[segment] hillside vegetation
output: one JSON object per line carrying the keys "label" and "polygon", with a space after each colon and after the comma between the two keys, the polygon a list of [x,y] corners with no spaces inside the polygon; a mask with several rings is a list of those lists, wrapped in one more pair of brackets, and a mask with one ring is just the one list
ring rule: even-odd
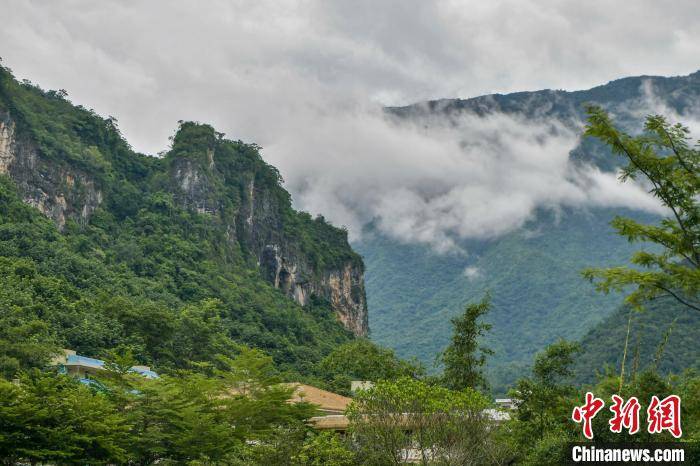
{"label": "hillside vegetation", "polygon": [[[18,84],[7,69],[0,69],[0,113],[7,133],[14,128],[15,163],[0,176],[0,273],[3,285],[1,291],[0,361],[5,374],[44,363],[52,349],[67,347],[97,358],[117,349],[132,351],[138,362],[155,366],[158,370],[214,363],[218,355],[235,355],[241,343],[261,349],[273,356],[280,368],[308,375],[313,365],[336,346],[352,338],[323,296],[313,296],[303,308],[266,280],[257,265],[255,231],[248,236],[230,220],[243,206],[251,177],[266,196],[266,215],[277,223],[269,226],[317,272],[348,262],[362,264],[346,242],[346,233],[327,224],[324,220],[294,211],[277,171],[262,160],[255,145],[226,139],[207,125],[183,122],[172,141],[172,148],[160,158],[134,153],[119,133],[115,121],[71,104],[62,92],[44,91],[30,83]],[[204,166],[213,160],[217,163],[218,177],[211,175],[205,192],[184,192],[171,177],[179,162]],[[203,199],[206,205],[190,205]],[[27,204],[27,199],[46,214]]]}
{"label": "hillside vegetation", "polygon": [[[459,244],[468,252],[468,256],[434,253],[428,245],[406,244],[377,233],[371,227],[355,246],[365,259],[367,288],[372,338],[379,343],[394,348],[402,357],[416,357],[430,368],[437,354],[446,347],[449,337],[449,319],[459,313],[467,302],[480,300],[485,291],[490,291],[494,308],[487,319],[494,327],[485,342],[496,351],[489,363],[489,375],[494,390],[502,392],[520,376],[526,373],[536,352],[559,338],[579,339],[623,304],[621,294],[601,295],[580,277],[585,267],[602,267],[625,263],[635,247],[616,234],[609,222],[617,215],[624,215],[651,224],[659,219],[643,212],[600,208],[582,209],[567,208],[559,210],[538,210],[521,229],[487,241],[464,240]],[[580,133],[580,126],[585,119],[585,103],[598,103],[613,114],[617,123],[635,135],[641,132],[645,115],[656,111],[692,114],[700,96],[700,71],[687,76],[669,77],[644,76],[624,78],[587,90],[573,92],[550,90],[491,95],[467,99],[444,99],[387,110],[397,121],[424,122],[426,128],[441,118],[457,119],[463,114],[487,115],[503,114],[534,121],[556,121]],[[622,161],[597,139],[583,136],[569,155],[573,163],[590,163],[604,171],[616,170]]]}
{"label": "hillside vegetation", "polygon": [[[418,306],[384,321],[404,329],[403,338],[429,348],[436,329],[450,334],[442,375],[426,375],[423,367],[357,336],[366,329],[361,259],[347,245],[346,232],[292,209],[277,171],[263,162],[256,146],[228,140],[208,125],[182,121],[168,152],[157,158],[135,154],[118,133],[115,122],[70,104],[62,92],[44,92],[31,84],[17,84],[6,70],[0,70],[0,411],[0,461],[4,464],[139,464],[338,466],[404,464],[411,456],[427,464],[562,464],[569,444],[585,439],[581,426],[571,419],[572,407],[580,405],[589,390],[607,401],[614,395],[639,397],[641,413],[654,412],[654,404],[672,394],[682,397],[683,436],[660,422],[660,431],[610,432],[611,410],[601,410],[586,437],[609,442],[681,441],[688,462],[696,465],[700,423],[700,378],[693,372],[666,374],[697,366],[698,310],[682,308],[662,292],[696,302],[700,292],[699,266],[697,249],[699,152],[685,148],[694,168],[678,167],[660,151],[636,150],[664,175],[655,182],[676,195],[666,205],[682,205],[678,221],[687,231],[667,219],[658,227],[618,218],[614,225],[621,236],[657,244],[631,257],[634,267],[609,268],[611,239],[596,234],[609,213],[541,212],[525,229],[494,242],[469,243],[470,263],[460,256],[430,256],[418,249],[396,261],[391,245],[369,251],[390,270],[386,288],[402,306],[406,298],[430,299],[436,296],[464,303],[465,291],[479,294],[492,287],[493,299],[473,300],[457,318],[449,319],[451,305],[432,315]],[[296,381],[310,382],[348,394],[350,379],[377,383],[354,394],[345,412],[349,436],[315,430],[318,408],[293,396]],[[586,273],[602,291],[638,288],[629,303],[652,299],[647,314],[629,314],[625,308],[606,320],[594,311],[593,288],[579,276],[576,289],[573,278],[582,264],[603,267]],[[103,368],[81,380],[50,359],[63,347],[106,359]],[[484,369],[491,358],[508,371],[500,375],[496,364],[490,371],[501,384],[522,373],[509,393],[518,409],[498,413],[492,404]],[[629,315],[633,351],[628,372],[604,365],[619,354]],[[583,340],[584,356],[579,358],[580,344],[559,340],[538,351],[553,336],[577,337],[585,326],[598,324]],[[601,110],[590,126],[602,134],[618,134]],[[160,374],[143,377],[133,366],[146,363]],[[647,142],[623,136],[634,150]],[[410,270],[435,274],[421,282]],[[527,353],[535,353],[531,370],[525,371]],[[532,314],[539,302],[545,309]]]}
{"label": "hillside vegetation", "polygon": [[[594,383],[597,374],[604,372],[606,366],[619,370],[624,353],[625,342],[628,342],[627,371],[638,372],[652,367],[664,374],[679,373],[686,369],[700,370],[700,313],[667,299],[647,304],[643,310],[633,310],[626,306],[619,309],[588,331],[581,339],[582,352],[574,365],[578,381],[585,383]],[[630,330],[628,339],[627,334],[628,322]]]}

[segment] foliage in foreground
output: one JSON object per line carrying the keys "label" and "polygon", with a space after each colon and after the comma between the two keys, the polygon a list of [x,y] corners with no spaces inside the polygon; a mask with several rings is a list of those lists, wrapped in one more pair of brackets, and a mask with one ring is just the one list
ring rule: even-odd
{"label": "foliage in foreground", "polygon": [[89,387],[65,375],[35,370],[24,373],[16,383],[0,380],[0,458],[6,465],[27,462],[51,462],[59,464],[178,464],[243,464],[257,458],[263,459],[270,446],[281,440],[279,433],[284,430],[298,432],[300,436],[293,442],[287,437],[288,448],[301,458],[296,464],[312,464],[324,455],[340,451],[342,445],[335,440],[310,434],[303,421],[315,414],[315,407],[305,403],[287,404],[292,389],[280,384],[271,359],[254,350],[245,350],[236,359],[221,361],[227,370],[218,370],[210,376],[185,370],[153,381],[121,370],[117,364]]}
{"label": "foliage in foreground", "polygon": [[454,390],[461,390],[467,388],[480,389],[488,392],[489,385],[483,371],[486,361],[486,357],[493,354],[492,350],[483,346],[480,342],[491,328],[491,325],[481,321],[482,317],[487,314],[491,306],[488,294],[480,303],[473,303],[466,306],[463,314],[452,319],[453,331],[451,342],[439,358],[443,365],[443,384],[447,387]]}
{"label": "foliage in foreground", "polygon": [[[627,373],[635,371],[635,368],[653,368],[661,374],[681,373],[685,369],[700,370],[700,313],[679,303],[668,297],[661,297],[644,305],[644,309],[638,311],[627,306],[621,308],[587,332],[581,341],[582,352],[575,362],[576,383],[595,383],[597,373],[605,374],[607,366],[620,368],[625,354],[624,347],[628,346],[625,365]],[[627,332],[628,326],[630,330],[628,337]]]}
{"label": "foliage in foreground", "polygon": [[108,398],[66,376],[33,370],[23,375],[16,384],[0,378],[0,422],[2,433],[0,437],[0,458],[4,464],[19,464],[24,462],[43,463],[53,462],[66,464],[90,461],[98,464],[110,461],[124,462],[127,457],[129,430],[123,415],[118,412]]}
{"label": "foliage in foreground", "polygon": [[360,392],[352,402],[348,415],[351,421],[351,430],[360,462],[370,465],[401,464],[416,458],[423,464],[465,465],[470,464],[497,464],[500,460],[497,447],[493,441],[490,421],[483,411],[490,404],[486,397],[470,388],[460,391],[455,391],[420,380],[402,378],[397,380],[381,382],[372,388]]}
{"label": "foliage in foreground", "polygon": [[619,234],[632,242],[643,242],[656,245],[661,249],[657,251],[645,249],[634,254],[630,261],[637,267],[619,267],[604,269],[589,269],[584,275],[597,283],[598,288],[606,292],[612,290],[623,291],[630,286],[637,288],[627,296],[626,301],[636,307],[640,307],[646,302],[662,296],[669,296],[688,307],[700,312],[700,304],[697,300],[700,288],[700,151],[690,146],[689,130],[680,123],[672,125],[661,115],[652,115],[647,118],[643,135],[633,137],[616,128],[606,112],[598,107],[590,107],[589,112],[589,123],[586,129],[586,135],[596,137],[610,147],[614,153],[624,156],[629,163],[621,171],[621,181],[640,179],[651,186],[650,193],[668,209],[669,215],[657,225],[641,224],[629,218],[617,217],[612,224]]}
{"label": "foliage in foreground", "polygon": [[318,369],[319,377],[325,382],[325,386],[330,390],[340,394],[349,395],[350,384],[352,380],[363,381],[395,380],[402,377],[419,378],[425,375],[425,369],[416,361],[408,361],[397,358],[392,350],[379,346],[366,339],[357,339],[339,346],[335,349],[319,363]]}
{"label": "foliage in foreground", "polygon": [[[571,368],[579,346],[561,340],[537,355],[531,376],[518,381],[511,395],[520,401],[511,421],[501,426],[497,435],[497,440],[504,451],[510,452],[511,458],[516,464],[533,465],[553,465],[564,464],[568,461],[566,445],[571,442],[585,442],[581,427],[571,420],[571,413],[574,406],[582,405],[587,390],[606,401],[606,405],[593,420],[594,440],[604,442],[671,442],[676,440],[668,433],[650,435],[646,430],[644,414],[652,395],[662,398],[671,394],[679,395],[683,399],[681,416],[684,429],[683,442],[697,442],[700,425],[700,406],[697,401],[700,396],[700,377],[691,371],[680,376],[663,377],[650,368],[633,374],[622,384],[618,373],[607,372],[594,385],[578,387],[573,385],[573,372]],[[612,394],[617,394],[626,399],[635,395],[641,404],[640,417],[641,431],[633,436],[625,432],[619,434],[610,432],[608,423],[612,416],[609,406]]]}

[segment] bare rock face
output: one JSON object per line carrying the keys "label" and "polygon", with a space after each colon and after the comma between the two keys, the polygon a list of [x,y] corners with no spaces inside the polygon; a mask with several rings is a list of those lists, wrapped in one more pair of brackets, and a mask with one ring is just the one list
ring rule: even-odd
{"label": "bare rock face", "polygon": [[[209,148],[203,149],[196,156],[185,157],[175,156],[170,159],[170,175],[176,188],[175,197],[182,204],[199,212],[219,217],[225,226],[230,239],[255,258],[262,275],[267,281],[303,306],[309,305],[313,295],[328,301],[339,320],[349,330],[360,337],[368,334],[368,318],[363,274],[364,268],[359,255],[337,263],[319,266],[303,249],[299,240],[285,230],[284,197],[279,195],[282,188],[275,183],[262,182],[260,173],[248,168],[231,174],[219,168],[227,163],[217,163],[217,152]],[[235,195],[237,202],[233,210],[221,208],[222,190],[236,186]]]}
{"label": "bare rock face", "polygon": [[37,208],[56,223],[60,230],[64,228],[67,218],[72,218],[79,222],[85,223],[102,201],[102,193],[90,175],[78,169],[41,157],[35,145],[29,141],[17,138],[16,125],[9,115],[0,112],[0,174],[9,175],[15,182],[25,202]]}
{"label": "bare rock face", "polygon": [[337,315],[346,328],[352,331],[355,335],[366,336],[368,332],[368,321],[363,272],[351,263],[347,263],[342,269],[332,271],[325,276],[318,287],[321,292],[329,292],[328,298],[335,309],[344,309],[343,313]]}
{"label": "bare rock face", "polygon": [[[299,215],[291,209],[289,196],[279,184],[279,174],[255,155],[238,154],[229,147],[220,154],[215,149],[221,145],[212,133],[201,148],[185,138],[188,149],[181,154],[174,151],[163,160],[169,174],[170,187],[178,204],[201,214],[210,215],[217,226],[223,227],[232,247],[239,248],[259,265],[261,273],[270,283],[303,306],[309,305],[313,296],[326,300],[346,328],[358,336],[368,334],[367,310],[363,277],[364,267],[360,258],[348,247],[346,238],[338,240],[341,231],[325,223],[315,225],[326,235],[330,235],[347,259],[335,259],[332,263],[320,261],[308,252],[308,246],[285,227]],[[71,163],[43,156],[35,144],[28,137],[19,137],[16,125],[10,115],[0,110],[0,174],[9,175],[14,181],[25,202],[34,206],[55,222],[61,230],[69,219],[85,225],[104,199],[97,177]]]}
{"label": "bare rock face", "polygon": [[368,321],[363,272],[362,268],[350,261],[337,268],[325,270],[319,274],[312,270],[305,264],[292,257],[285,257],[280,246],[271,244],[264,247],[260,256],[260,269],[269,282],[302,305],[308,304],[311,296],[316,295],[326,299],[334,310],[338,318],[348,330],[359,336],[366,336],[368,332]]}
{"label": "bare rock face", "polygon": [[364,282],[364,268],[361,262],[348,260],[340,264],[319,268],[313,265],[310,259],[300,249],[295,239],[283,234],[284,229],[283,220],[279,214],[279,206],[275,205],[275,200],[271,193],[263,187],[256,186],[253,177],[246,186],[245,193],[246,197],[240,212],[239,228],[240,240],[249,245],[256,255],[263,275],[276,287],[303,306],[308,304],[313,294],[328,301],[339,319],[347,329],[359,336],[366,336],[368,332],[368,320]]}
{"label": "bare rock face", "polygon": [[[205,213],[214,214],[218,212],[218,207],[215,196],[216,192],[213,188],[213,182],[210,170],[202,170],[194,161],[184,158],[179,158],[172,161],[171,175],[178,188],[178,199],[183,206],[195,210],[199,213]],[[213,169],[213,157],[210,165]]]}
{"label": "bare rock face", "polygon": [[9,172],[9,168],[14,159],[13,147],[14,143],[14,131],[15,133],[14,123],[10,121],[4,121],[0,120],[0,174],[6,174]]}

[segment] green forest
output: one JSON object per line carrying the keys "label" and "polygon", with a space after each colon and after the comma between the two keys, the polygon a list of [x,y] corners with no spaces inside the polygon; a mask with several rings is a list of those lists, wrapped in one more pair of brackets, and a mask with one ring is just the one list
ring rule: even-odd
{"label": "green forest", "polygon": [[[104,191],[104,201],[85,224],[80,217],[68,219],[62,231],[37,210],[23,203],[12,181],[4,175],[0,181],[2,242],[3,308],[10,313],[3,315],[3,339],[22,341],[30,331],[39,347],[2,359],[6,374],[20,367],[40,365],[52,348],[67,347],[97,357],[116,349],[129,349],[139,362],[161,367],[186,368],[194,364],[211,363],[216,354],[235,355],[237,343],[266,350],[281,368],[309,376],[315,364],[336,345],[349,340],[351,335],[338,324],[328,305],[319,299],[304,310],[265,282],[244,245],[229,239],[220,219],[182,207],[167,177],[170,162],[180,156],[197,160],[215,145],[217,159],[231,175],[250,173],[280,199],[284,228],[315,263],[331,262],[346,258],[359,260],[346,243],[345,232],[291,209],[288,194],[280,187],[278,171],[263,162],[255,146],[223,139],[208,125],[182,123],[172,142],[172,150],[161,159],[134,153],[120,135],[114,123],[80,107],[74,107],[57,92],[45,92],[30,84],[18,84],[7,70],[0,70],[0,103],[17,123],[17,131],[38,144],[41,155],[61,166],[76,166],[94,176]],[[221,204],[222,216],[241,201],[237,179],[228,179],[220,189],[228,191],[223,195],[208,193]],[[85,195],[76,181],[75,196]]]}
{"label": "green forest", "polygon": [[[344,328],[328,299],[314,293],[303,307],[266,279],[256,256],[261,244],[275,239],[309,266],[307,280],[344,265],[362,268],[362,258],[348,246],[347,232],[293,208],[278,171],[263,161],[258,146],[228,139],[205,123],[181,122],[168,150],[157,158],[135,153],[120,134],[115,120],[71,104],[63,91],[44,91],[30,82],[19,83],[6,68],[0,69],[0,120],[14,128],[16,154],[39,154],[34,167],[0,175],[0,455],[3,464],[384,465],[405,463],[411,454],[420,464],[562,464],[568,443],[583,440],[581,426],[570,420],[572,407],[582,404],[587,390],[606,400],[614,394],[638,397],[645,413],[652,395],[682,397],[683,441],[691,449],[700,438],[700,378],[691,348],[697,343],[700,254],[700,152],[689,144],[686,129],[650,115],[643,135],[632,137],[621,131],[601,108],[590,107],[586,135],[600,140],[625,161],[623,179],[646,177],[653,186],[652,193],[674,213],[656,224],[616,216],[611,228],[633,245],[617,268],[605,268],[595,261],[577,272],[581,285],[626,297],[626,308],[608,318],[589,318],[602,323],[580,343],[561,339],[539,349],[510,386],[492,386],[487,366],[505,350],[489,344],[492,328],[487,319],[501,297],[488,295],[464,304],[451,317],[435,314],[451,336],[438,358],[441,371],[429,371],[417,360],[408,360]],[[313,429],[308,419],[320,414],[311,403],[289,403],[291,382],[302,382],[354,398],[346,411],[349,426],[345,435]],[[107,362],[104,370],[87,385],[64,373],[52,362],[64,347]],[[611,434],[607,409],[593,420],[596,439],[634,442],[674,440],[670,433]],[[61,210],[60,222],[22,197],[31,188],[81,211]],[[250,233],[237,213],[259,207],[269,229]],[[493,419],[493,393],[508,393],[518,406],[505,417]],[[136,365],[148,365],[161,377],[146,379],[130,370]],[[350,393],[352,380],[376,382],[371,388]],[[260,207],[252,201],[249,185],[266,195]],[[196,179],[200,182],[190,191],[172,181]],[[669,361],[666,345],[680,348]],[[59,172],[62,186],[49,183]],[[640,242],[657,246],[638,250]],[[508,268],[506,253],[499,264]]]}
{"label": "green forest", "polygon": [[[370,225],[353,245],[363,256],[366,266],[366,284],[373,340],[394,349],[402,358],[416,357],[432,371],[435,355],[447,345],[450,333],[449,321],[469,302],[479,301],[485,292],[491,292],[493,307],[487,318],[494,328],[484,339],[495,351],[488,363],[487,372],[496,392],[505,393],[516,380],[529,372],[534,355],[544,346],[560,339],[584,340],[584,353],[604,350],[608,359],[609,350],[593,344],[599,329],[608,328],[608,319],[622,311],[624,293],[601,294],[579,277],[583,268],[625,263],[638,246],[618,235],[610,223],[618,214],[646,223],[658,223],[660,216],[642,210],[599,206],[540,206],[521,227],[497,237],[454,239],[464,252],[442,254],[423,244],[399,241],[383,232],[377,225]],[[614,114],[616,123],[633,135],[642,131],[646,109],[642,113],[640,104],[648,105],[648,90],[652,88],[655,101],[664,103],[664,111],[670,115],[689,115],[689,124],[695,121],[693,116],[700,94],[700,71],[686,76],[630,76],[584,90],[542,90],[488,95],[464,99],[444,99],[387,109],[402,124],[410,125],[415,121],[428,126],[441,119],[474,115],[506,115],[517,120],[558,122],[580,135],[582,122],[586,121],[585,104],[594,102]],[[609,147],[597,138],[582,136],[568,154],[572,164],[596,167],[606,174],[620,169],[624,159],[612,154]],[[688,366],[679,361],[700,358],[700,347],[669,344],[661,370],[679,371]],[[655,343],[650,343],[652,354],[663,335],[662,331],[655,334]],[[676,334],[679,338],[685,328],[678,325]]]}

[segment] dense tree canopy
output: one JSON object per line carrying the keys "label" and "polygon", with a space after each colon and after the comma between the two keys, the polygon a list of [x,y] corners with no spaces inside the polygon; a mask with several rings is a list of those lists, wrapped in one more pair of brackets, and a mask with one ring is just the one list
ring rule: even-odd
{"label": "dense tree canopy", "polygon": [[467,464],[499,464],[500,457],[492,441],[488,417],[482,412],[488,405],[488,401],[484,396],[472,389],[455,391],[420,380],[401,378],[396,380],[380,382],[374,387],[359,393],[355,398],[349,410],[353,440],[357,445],[359,458],[364,464],[373,465],[404,464],[410,459],[416,459],[422,464],[462,465]]}
{"label": "dense tree canopy", "polygon": [[[46,170],[63,174],[57,186],[41,186],[47,196],[83,202],[91,188],[99,189],[101,200],[89,217],[67,211],[61,231],[37,210],[23,203],[14,181],[0,175],[0,272],[6,285],[0,298],[8,303],[0,317],[6,324],[0,334],[0,369],[8,373],[24,367],[18,358],[35,367],[47,353],[36,345],[64,346],[97,357],[118,346],[130,347],[139,362],[164,368],[191,367],[192,362],[212,361],[213,354],[235,355],[234,341],[267,350],[283,368],[309,375],[314,365],[336,345],[351,340],[351,334],[342,328],[328,302],[316,297],[305,310],[270,284],[260,273],[251,245],[232,235],[235,225],[226,225],[244,203],[249,178],[268,194],[268,209],[274,209],[280,235],[317,270],[349,261],[361,265],[361,260],[347,244],[347,232],[329,225],[325,220],[295,211],[277,170],[263,161],[257,145],[226,139],[209,125],[182,121],[169,150],[158,158],[135,153],[121,136],[115,120],[73,104],[60,92],[44,91],[34,84],[17,82],[8,69],[0,66],[0,118],[13,127],[14,151],[37,153],[35,172]],[[210,156],[216,158],[216,173],[209,173],[205,200],[218,214],[199,212],[184,196],[173,177],[179,163],[208,164]],[[27,348],[3,346],[2,341],[21,341]]]}
{"label": "dense tree canopy", "polygon": [[625,298],[631,305],[640,306],[646,301],[668,294],[684,305],[700,312],[697,296],[700,291],[700,205],[698,201],[700,193],[700,151],[690,146],[689,130],[681,124],[671,124],[662,115],[652,115],[647,118],[643,135],[633,137],[618,129],[605,111],[597,107],[590,107],[586,135],[598,138],[610,147],[614,153],[624,156],[628,163],[622,168],[621,181],[636,180],[650,185],[650,193],[668,209],[669,215],[658,225],[645,225],[628,218],[618,217],[612,222],[618,233],[630,241],[651,243],[659,247],[654,249],[638,251],[630,261],[638,267],[620,267],[605,269],[592,269],[584,272],[588,278],[595,281],[601,290],[622,290],[631,285],[637,288]]}
{"label": "dense tree canopy", "polygon": [[445,385],[454,390],[461,390],[467,388],[488,390],[488,382],[483,372],[487,356],[493,354],[492,350],[481,345],[481,340],[491,328],[490,324],[484,323],[481,319],[490,309],[490,299],[487,295],[481,302],[467,305],[463,314],[452,319],[453,331],[451,342],[439,358],[444,366],[443,377]]}
{"label": "dense tree canopy", "polygon": [[351,380],[368,381],[392,380],[402,377],[418,378],[425,374],[422,366],[416,362],[402,360],[396,357],[393,351],[379,346],[366,339],[357,339],[339,346],[321,361],[318,368],[319,376],[336,392],[345,394],[349,393]]}

